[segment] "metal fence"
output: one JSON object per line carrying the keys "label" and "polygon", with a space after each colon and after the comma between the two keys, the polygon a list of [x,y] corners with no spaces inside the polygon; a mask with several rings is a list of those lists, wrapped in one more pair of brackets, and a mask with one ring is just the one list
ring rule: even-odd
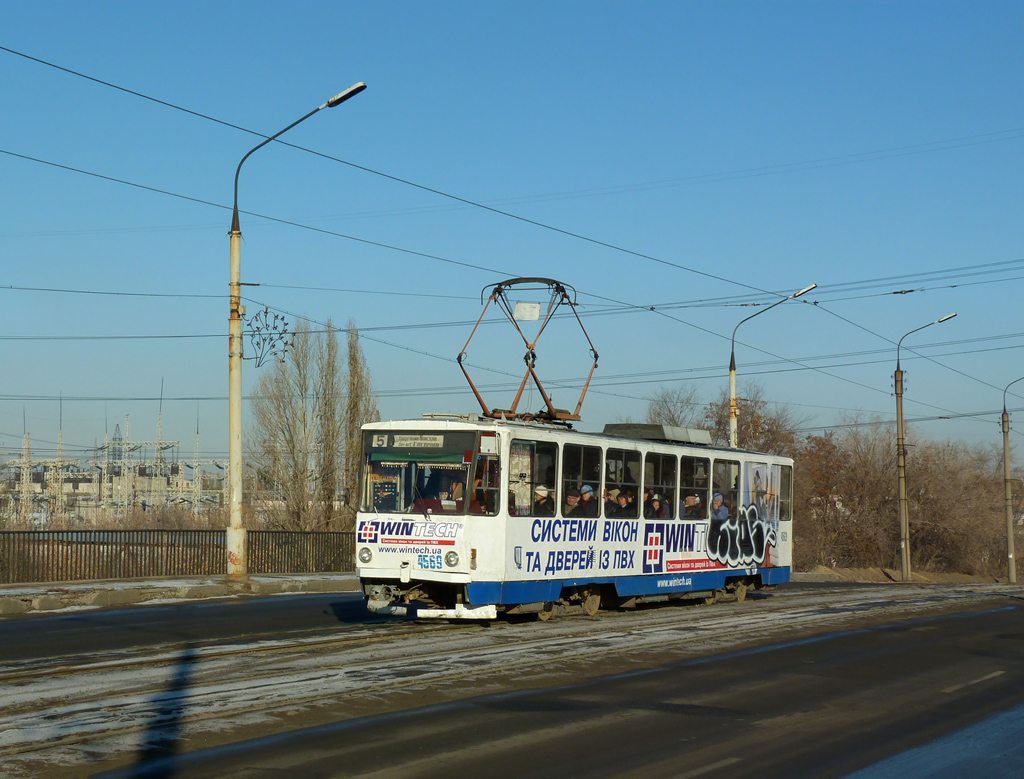
{"label": "metal fence", "polygon": [[355,532],[247,531],[247,564],[249,573],[295,573],[350,572],[355,570],[354,548],[355,544]]}
{"label": "metal fence", "polygon": [[[202,575],[226,575],[226,533],[222,530],[112,530],[108,531],[0,531],[0,583],[59,582],[105,579]],[[354,570],[354,532],[251,531],[247,532],[247,565],[249,573],[302,573],[347,572]]]}

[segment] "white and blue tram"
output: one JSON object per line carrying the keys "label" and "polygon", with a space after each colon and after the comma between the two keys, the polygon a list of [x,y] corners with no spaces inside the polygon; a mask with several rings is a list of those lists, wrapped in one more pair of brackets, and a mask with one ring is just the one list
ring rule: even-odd
{"label": "white and blue tram", "polygon": [[356,540],[357,570],[369,610],[381,613],[440,618],[494,618],[499,614],[536,613],[542,620],[558,613],[595,613],[601,605],[626,608],[639,602],[682,597],[714,598],[728,592],[742,600],[748,588],[768,587],[790,580],[792,541],[792,460],[782,457],[711,446],[707,432],[647,425],[608,425],[603,434],[578,432],[556,425],[461,416],[367,424],[363,429],[363,463]]}

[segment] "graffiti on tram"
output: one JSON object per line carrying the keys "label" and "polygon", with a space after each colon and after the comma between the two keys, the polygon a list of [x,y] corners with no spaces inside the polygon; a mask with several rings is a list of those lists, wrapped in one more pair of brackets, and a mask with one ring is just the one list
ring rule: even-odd
{"label": "graffiti on tram", "polygon": [[738,490],[727,493],[735,499],[743,498],[738,507],[728,506],[715,495],[715,504],[723,503],[722,515],[704,521],[682,522],[647,522],[644,527],[643,574],[667,573],[728,568],[746,568],[772,565],[771,551],[778,546],[779,510],[777,490],[779,482],[779,467],[746,462],[745,493],[741,497]]}

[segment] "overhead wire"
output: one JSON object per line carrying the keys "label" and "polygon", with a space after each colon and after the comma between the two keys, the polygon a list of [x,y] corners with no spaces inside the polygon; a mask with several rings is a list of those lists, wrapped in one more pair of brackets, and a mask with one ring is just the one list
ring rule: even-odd
{"label": "overhead wire", "polygon": [[[760,288],[640,252],[547,224],[448,193],[310,149],[277,139],[279,143],[470,206],[478,208],[597,245],[710,278],[764,293]],[[1024,133],[1019,127],[1008,130],[888,149],[727,173],[721,176],[769,175],[778,172],[787,172],[832,164],[844,164],[906,154],[920,153],[965,145],[1015,139]],[[1,50],[129,94],[235,129],[263,138],[268,136],[205,114],[78,72],[0,45]],[[495,272],[494,269],[371,241],[304,224],[243,211],[248,215],[415,255],[457,265]],[[115,182],[207,205],[226,208],[217,204],[23,155],[1,149],[2,153]],[[648,306],[633,306],[639,310],[648,310],[711,335],[724,336],[680,319]],[[874,336],[893,344],[891,340],[829,310],[817,303],[816,307]],[[940,363],[936,364],[991,387],[989,383]],[[819,371],[828,376],[876,391],[874,387]],[[758,349],[782,360],[786,358]],[[715,174],[709,174],[711,180],[717,180]],[[630,306],[620,300],[619,305]]]}

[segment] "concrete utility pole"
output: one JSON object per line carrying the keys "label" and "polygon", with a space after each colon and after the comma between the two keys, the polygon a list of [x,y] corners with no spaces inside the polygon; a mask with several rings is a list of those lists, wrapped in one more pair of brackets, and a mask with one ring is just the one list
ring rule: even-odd
{"label": "concrete utility pole", "polygon": [[813,284],[760,310],[739,322],[734,329],[731,340],[730,373],[730,448],[738,448],[738,411],[736,389],[735,336],[739,326],[753,318],[785,302],[799,297],[816,288],[817,284]]}
{"label": "concrete utility pole", "polygon": [[900,366],[899,350],[903,340],[908,336],[932,325],[944,322],[957,316],[953,313],[906,333],[899,341],[897,347],[897,363],[894,376],[896,396],[897,434],[897,459],[899,512],[901,543],[900,541],[902,577],[903,582],[910,582],[912,576],[910,562],[909,524],[906,485],[906,455],[905,432],[903,414],[903,372]]}
{"label": "concrete utility pole", "polygon": [[1003,436],[1004,468],[1005,512],[1007,531],[1007,550],[1008,584],[1016,584],[1014,540],[1014,530],[1012,496],[1011,456],[1009,437],[1010,425],[1006,404],[1006,395],[1010,386],[1024,379],[1022,377],[1010,383],[1004,390],[1003,407],[1001,422]]}
{"label": "concrete utility pole", "polygon": [[230,516],[227,532],[227,568],[229,576],[243,576],[247,573],[246,550],[246,537],[241,515],[242,493],[241,445],[242,365],[242,318],[245,312],[240,293],[240,245],[241,237],[238,206],[238,182],[240,170],[245,160],[257,150],[321,110],[339,105],[365,89],[366,83],[358,82],[251,149],[239,162],[234,179],[234,203],[230,235],[229,368],[229,443],[228,484]]}

